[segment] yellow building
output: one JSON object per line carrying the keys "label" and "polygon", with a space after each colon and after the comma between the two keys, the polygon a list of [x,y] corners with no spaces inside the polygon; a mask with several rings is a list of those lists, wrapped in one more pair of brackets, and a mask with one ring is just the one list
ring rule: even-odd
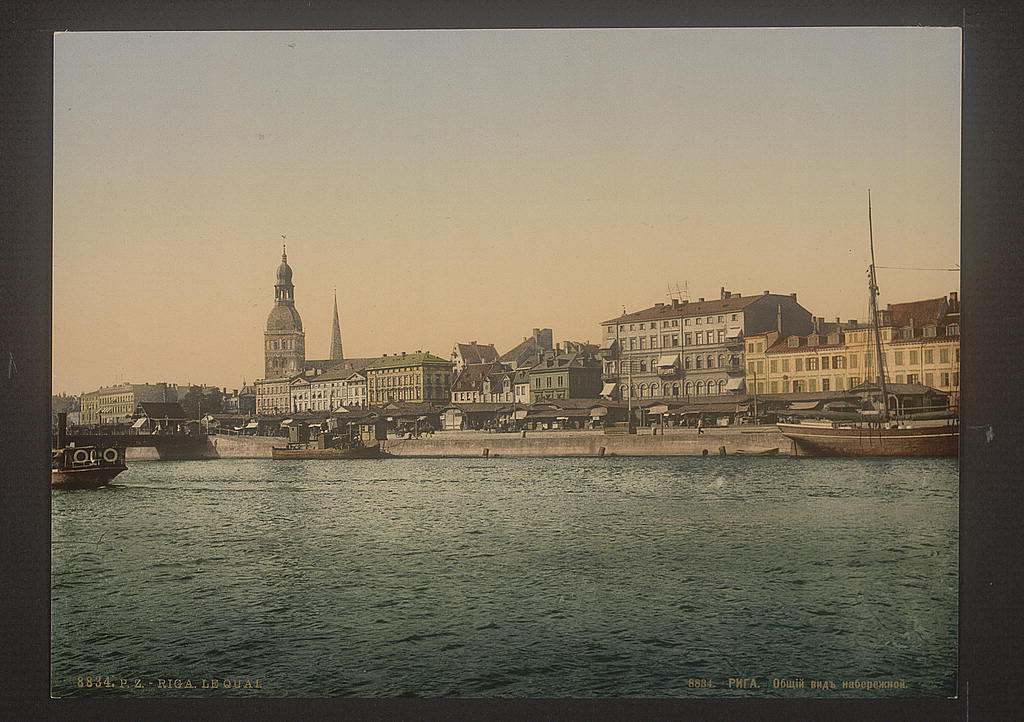
{"label": "yellow building", "polygon": [[[848,323],[818,324],[820,332],[802,336],[781,337],[774,331],[747,337],[745,353],[747,390],[760,394],[848,390],[865,381],[876,381],[874,334],[867,324]],[[887,382],[921,384],[950,393],[950,404],[958,404],[960,379],[960,342],[959,303],[956,292],[949,297],[892,305],[880,312],[882,349]]]}
{"label": "yellow building", "polygon": [[364,372],[367,382],[367,400],[370,405],[380,405],[395,401],[423,402],[427,401],[448,402],[452,378],[452,363],[433,354],[418,351],[412,354],[385,355],[365,368]]}
{"label": "yellow building", "polygon": [[141,402],[174,402],[178,400],[176,387],[167,383],[149,384],[125,384],[102,388],[81,395],[80,425],[129,423],[137,404]]}

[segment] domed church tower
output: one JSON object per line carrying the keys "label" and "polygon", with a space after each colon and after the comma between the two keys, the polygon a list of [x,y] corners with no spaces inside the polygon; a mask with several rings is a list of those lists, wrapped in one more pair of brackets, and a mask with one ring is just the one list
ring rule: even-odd
{"label": "domed church tower", "polygon": [[265,379],[286,378],[303,372],[305,362],[304,335],[301,318],[294,305],[294,287],[292,283],[292,270],[287,262],[286,250],[283,246],[281,263],[277,270],[277,277],[275,287],[275,304],[268,317],[265,332]]}

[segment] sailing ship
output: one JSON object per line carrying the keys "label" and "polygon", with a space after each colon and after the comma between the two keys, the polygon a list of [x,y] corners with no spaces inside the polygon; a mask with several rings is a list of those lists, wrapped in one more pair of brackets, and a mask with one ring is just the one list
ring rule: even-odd
{"label": "sailing ship", "polygon": [[861,414],[859,419],[848,421],[794,423],[778,423],[777,427],[782,435],[792,440],[795,456],[826,457],[893,457],[956,456],[959,452],[959,421],[957,417],[932,419],[924,415],[895,418],[890,413],[888,392],[877,304],[878,291],[873,241],[870,194],[868,190],[869,235],[871,258],[869,273],[869,296],[876,367],[878,371],[877,387],[880,394],[875,412]]}

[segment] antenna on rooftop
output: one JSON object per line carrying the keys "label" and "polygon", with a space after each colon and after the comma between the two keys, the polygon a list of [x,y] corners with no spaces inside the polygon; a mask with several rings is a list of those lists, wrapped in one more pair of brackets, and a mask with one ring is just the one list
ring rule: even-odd
{"label": "antenna on rooftop", "polygon": [[688,281],[684,281],[681,289],[679,282],[667,285],[667,298],[671,301],[689,301],[688,288]]}

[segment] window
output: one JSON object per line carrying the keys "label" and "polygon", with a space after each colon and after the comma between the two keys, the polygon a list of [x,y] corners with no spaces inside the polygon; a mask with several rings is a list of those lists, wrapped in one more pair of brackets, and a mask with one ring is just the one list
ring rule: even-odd
{"label": "window", "polygon": [[678,334],[672,334],[671,341],[671,345],[674,346],[678,346],[679,344],[679,338]]}
{"label": "window", "polygon": [[865,368],[871,368],[873,364],[873,358],[872,354],[868,353],[864,355],[864,364]]}
{"label": "window", "polygon": [[830,357],[826,356],[822,356],[820,360],[821,366],[820,366],[822,370],[826,370],[830,368]]}
{"label": "window", "polygon": [[832,368],[835,369],[845,368],[845,356],[834,356],[832,359]]}
{"label": "window", "polygon": [[693,334],[687,331],[684,335],[685,346],[693,346]]}
{"label": "window", "polygon": [[550,388],[551,386],[552,388],[552,377],[547,375],[546,380],[546,387]]}
{"label": "window", "polygon": [[635,324],[630,324],[629,326],[629,330],[632,331],[636,330],[635,329]]}
{"label": "window", "polygon": [[719,343],[723,343],[725,339],[725,330],[720,328],[717,332],[717,342]]}
{"label": "window", "polygon": [[913,365],[917,364],[919,359],[918,356],[919,356],[918,351],[912,349],[909,353],[909,365]]}
{"label": "window", "polygon": [[763,361],[759,359],[756,363],[756,372],[760,374],[761,373],[763,373]]}
{"label": "window", "polygon": [[794,337],[788,338],[788,347],[795,348],[799,346],[799,337]]}
{"label": "window", "polygon": [[902,351],[895,351],[894,354],[894,361],[895,365],[903,366],[904,362],[904,357]]}
{"label": "window", "polygon": [[699,356],[697,356],[695,362],[696,360],[696,369],[701,369],[703,366],[703,357]]}
{"label": "window", "polygon": [[639,362],[639,370],[641,373],[645,373],[647,371],[647,367],[646,360],[642,359]]}
{"label": "window", "polygon": [[924,384],[927,386],[932,387],[934,383],[934,378],[932,373],[924,373]]}
{"label": "window", "polygon": [[690,356],[686,356],[684,362],[684,366],[687,370],[691,369],[692,363],[692,359]]}
{"label": "window", "polygon": [[714,368],[715,366],[715,360],[713,356],[708,356],[707,359],[707,368]]}
{"label": "window", "polygon": [[658,344],[657,343],[658,339],[658,335],[651,335],[649,338],[649,347],[652,349],[657,348]]}
{"label": "window", "polygon": [[822,385],[822,391],[830,391],[830,379],[826,377],[821,379]]}
{"label": "window", "polygon": [[666,320],[662,322],[662,328],[668,328],[669,326],[669,322],[670,321]]}
{"label": "window", "polygon": [[778,382],[774,381],[771,381],[769,385],[770,387],[770,393],[777,393],[778,391]]}
{"label": "window", "polygon": [[843,389],[843,377],[836,377],[835,382],[836,380],[836,384],[835,387],[838,391]]}
{"label": "window", "polygon": [[902,374],[896,374],[896,383],[904,383],[904,375]]}
{"label": "window", "polygon": [[635,350],[636,346],[636,341],[635,337],[630,337],[628,341],[628,346],[630,351]]}
{"label": "window", "polygon": [[737,314],[733,313],[735,314],[731,314],[731,321],[736,321],[737,319]]}
{"label": "window", "polygon": [[803,372],[803,358],[795,358],[794,361],[794,372]]}
{"label": "window", "polygon": [[748,343],[747,346],[747,353],[754,353],[754,344],[752,343]]}
{"label": "window", "polygon": [[818,335],[812,335],[808,337],[808,346],[817,346],[819,343],[819,339]]}
{"label": "window", "polygon": [[666,334],[662,336],[662,346],[667,347],[670,345],[670,335]]}
{"label": "window", "polygon": [[807,381],[807,390],[811,392],[817,391],[817,379],[812,378]]}
{"label": "window", "polygon": [[953,372],[952,375],[952,384],[955,388],[959,386],[959,373],[957,372]]}
{"label": "window", "polygon": [[639,326],[639,330],[643,330],[645,329],[645,325],[644,323],[640,323]]}
{"label": "window", "polygon": [[903,328],[901,334],[903,339],[912,339],[914,335],[914,331],[912,327]]}
{"label": "window", "polygon": [[639,349],[642,350],[646,350],[647,346],[647,337],[643,336],[639,336]]}
{"label": "window", "polygon": [[685,320],[684,318],[684,325],[688,325],[687,326],[691,324],[691,320],[690,318],[686,318]]}
{"label": "window", "polygon": [[927,349],[923,351],[924,359],[924,363],[929,364],[934,363],[934,351],[931,349]]}
{"label": "window", "polygon": [[850,377],[849,380],[849,385],[851,389],[856,387],[860,382],[860,381],[859,377]]}
{"label": "window", "polygon": [[806,367],[808,371],[817,370],[818,368],[818,362],[817,357],[808,357],[806,360]]}
{"label": "window", "polygon": [[708,316],[706,319],[706,323],[710,325],[713,321],[713,317],[712,316]]}
{"label": "window", "polygon": [[787,373],[790,369],[789,368],[789,359],[782,359],[782,371]]}
{"label": "window", "polygon": [[849,368],[858,368],[858,354],[852,354],[849,358]]}
{"label": "window", "polygon": [[932,338],[936,337],[936,332],[937,330],[935,326],[928,326],[923,328],[923,336],[927,338]]}
{"label": "window", "polygon": [[558,386],[564,386],[565,384],[565,377],[563,376],[559,376],[558,379]]}
{"label": "window", "polygon": [[704,336],[703,332],[696,332],[695,337],[695,345],[701,345],[705,342],[703,340]]}
{"label": "window", "polygon": [[618,327],[618,331],[621,332],[622,332],[625,330],[624,325],[619,325]]}
{"label": "window", "polygon": [[911,384],[919,384],[919,374],[908,374],[906,378],[906,383]]}
{"label": "window", "polygon": [[678,327],[678,319],[673,319],[671,322],[671,326],[674,327]]}
{"label": "window", "polygon": [[828,337],[828,345],[837,345],[840,343],[840,339],[839,334],[830,334]]}
{"label": "window", "polygon": [[697,326],[698,325],[702,324],[703,321],[702,318],[696,318],[694,322]]}
{"label": "window", "polygon": [[959,336],[959,324],[953,324],[946,327],[946,332],[948,336]]}
{"label": "window", "polygon": [[792,390],[794,393],[801,392],[805,391],[805,384],[803,380],[794,380],[792,383]]}
{"label": "window", "polygon": [[946,372],[940,373],[940,385],[947,388],[950,384],[950,373]]}
{"label": "window", "polygon": [[773,359],[769,361],[769,371],[773,373],[777,372],[777,360]]}

